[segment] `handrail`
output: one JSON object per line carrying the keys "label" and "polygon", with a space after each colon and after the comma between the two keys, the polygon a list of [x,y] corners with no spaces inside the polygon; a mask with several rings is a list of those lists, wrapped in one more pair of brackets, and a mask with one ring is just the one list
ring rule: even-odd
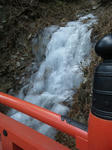
{"label": "handrail", "polygon": [[45,123],[55,128],[72,136],[75,138],[78,137],[80,137],[86,140],[88,140],[88,132],[85,131],[77,127],[73,126],[66,122],[66,120],[62,120],[61,117],[61,115],[55,113],[48,110],[44,108],[42,108],[33,104],[30,103],[22,100],[18,98],[14,97],[4,93],[0,92],[0,103],[1,103],[15,109],[28,115]]}

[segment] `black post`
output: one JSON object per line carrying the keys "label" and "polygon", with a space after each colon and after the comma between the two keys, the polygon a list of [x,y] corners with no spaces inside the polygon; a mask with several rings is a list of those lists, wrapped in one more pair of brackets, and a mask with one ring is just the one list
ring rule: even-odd
{"label": "black post", "polygon": [[97,43],[95,47],[95,50],[97,54],[103,58],[103,63],[99,64],[96,68],[94,76],[93,93],[93,99],[91,112],[96,116],[104,119],[111,120],[112,120],[112,34],[108,34],[110,35],[107,35],[99,41]]}

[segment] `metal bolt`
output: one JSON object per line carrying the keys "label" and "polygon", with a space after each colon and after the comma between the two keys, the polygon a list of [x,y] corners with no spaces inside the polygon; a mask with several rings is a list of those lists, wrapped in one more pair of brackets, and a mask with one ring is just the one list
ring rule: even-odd
{"label": "metal bolt", "polygon": [[8,135],[7,131],[4,129],[3,131],[3,135],[6,136]]}

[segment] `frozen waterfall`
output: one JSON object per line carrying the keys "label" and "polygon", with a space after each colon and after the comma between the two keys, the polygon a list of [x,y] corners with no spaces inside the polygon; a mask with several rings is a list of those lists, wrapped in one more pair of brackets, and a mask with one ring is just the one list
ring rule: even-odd
{"label": "frozen waterfall", "polygon": [[[68,22],[66,26],[62,27],[52,26],[44,29],[40,36],[33,40],[34,47],[38,42],[38,49],[33,47],[33,51],[36,56],[38,64],[40,63],[39,68],[37,72],[31,76],[30,83],[24,86],[21,90],[18,97],[25,100],[37,105],[48,109],[54,112],[65,115],[69,111],[68,107],[64,105],[64,101],[65,102],[71,103],[73,94],[75,93],[80,84],[83,80],[83,73],[81,69],[81,65],[88,65],[90,61],[90,57],[91,43],[90,37],[92,29],[92,25],[96,22],[96,18],[90,13],[88,16],[80,17],[78,21]],[[55,136],[55,130],[51,129],[51,127],[40,122],[30,117],[19,112],[15,112],[11,117],[37,130],[42,133],[51,137]]]}

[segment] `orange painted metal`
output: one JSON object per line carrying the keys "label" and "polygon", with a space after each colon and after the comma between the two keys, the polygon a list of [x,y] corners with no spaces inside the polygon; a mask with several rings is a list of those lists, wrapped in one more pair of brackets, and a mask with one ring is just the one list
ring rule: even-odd
{"label": "orange painted metal", "polygon": [[1,133],[0,135],[0,150],[2,150],[2,146],[1,137]]}
{"label": "orange painted metal", "polygon": [[81,137],[85,139],[88,139],[88,133],[85,131],[73,126],[69,124],[64,120],[64,121],[61,120],[61,116],[60,115],[43,108],[40,107],[30,103],[22,100],[18,98],[11,96],[8,95],[3,93],[0,93],[0,103],[4,104],[19,111],[24,113],[45,123],[52,126],[53,127],[74,137],[78,137],[77,136]]}
{"label": "orange painted metal", "polygon": [[[68,148],[62,145],[46,136],[45,136],[30,128],[16,121],[11,118],[8,117],[1,113],[0,114],[0,130],[2,142],[2,150],[69,150]],[[4,136],[3,132],[4,128],[6,130],[8,135],[6,136]]]}
{"label": "orange painted metal", "polygon": [[88,132],[88,138],[89,150],[112,150],[112,122],[111,120],[107,120],[101,119],[97,117],[90,113],[89,119]]}
{"label": "orange painted metal", "polygon": [[[18,110],[35,118],[60,130],[61,131],[66,133],[76,138],[76,145],[79,150],[112,150],[112,121],[99,118],[90,113],[88,127],[88,132],[82,130],[67,123],[66,120],[61,120],[61,116],[58,114],[51,112],[50,111],[19,99],[9,95],[2,93],[0,93],[0,103],[4,104],[8,106]],[[47,137],[28,127],[0,113],[0,150],[69,150],[69,149],[62,145]],[[3,133],[4,128],[7,132],[8,134],[6,137]]]}
{"label": "orange painted metal", "polygon": [[[28,115],[45,123],[52,126],[53,127],[74,137],[75,139],[76,137],[76,146],[81,150],[88,150],[88,132],[85,131],[77,127],[73,126],[66,122],[66,120],[61,120],[61,116],[58,114],[52,112],[48,110],[35,105],[22,100],[17,98],[0,92],[0,103],[1,103],[15,109]],[[27,136],[31,135],[30,134],[26,134],[24,138]],[[47,138],[44,140],[44,137],[43,140],[44,142],[46,140],[47,142]],[[24,134],[24,130],[22,130],[22,134]],[[57,149],[55,147],[55,146],[54,146],[53,150]],[[49,147],[48,143],[46,146],[48,146]],[[12,130],[12,128],[8,131]],[[9,122],[5,123],[8,124],[8,123]],[[2,126],[4,124],[3,122]],[[2,118],[0,121],[1,122]],[[81,142],[81,146],[80,144]],[[39,150],[41,150],[40,148]],[[20,127],[20,124],[19,125]],[[25,129],[25,126],[24,127]]]}

